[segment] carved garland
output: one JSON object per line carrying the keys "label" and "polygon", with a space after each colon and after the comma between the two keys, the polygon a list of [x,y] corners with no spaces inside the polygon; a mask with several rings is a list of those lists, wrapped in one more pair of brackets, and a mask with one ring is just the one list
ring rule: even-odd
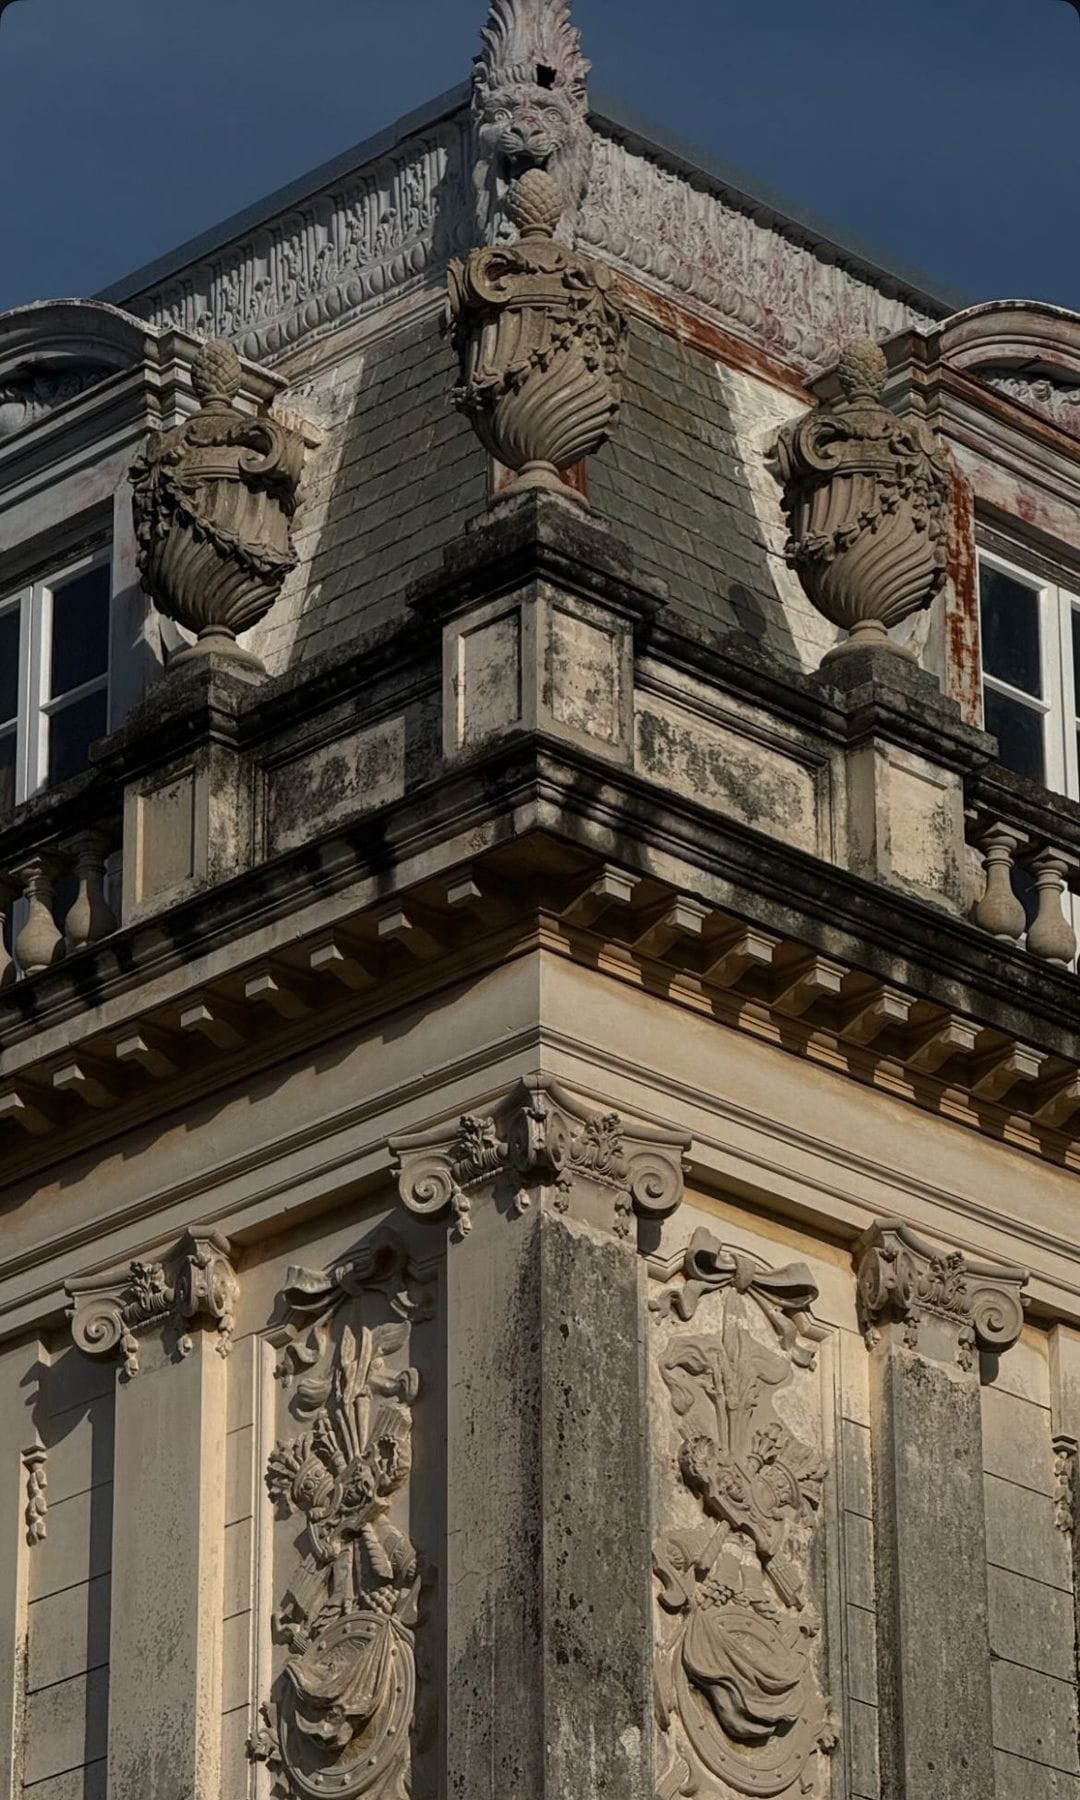
{"label": "carved garland", "polygon": [[181,1331],[178,1344],[181,1355],[189,1354],[193,1343],[183,1327],[202,1318],[216,1324],[218,1352],[226,1356],[231,1346],[237,1285],[228,1242],[220,1233],[187,1232],[177,1251],[179,1262],[171,1276],[163,1263],[132,1262],[126,1281],[108,1275],[68,1285],[73,1339],[86,1354],[97,1356],[120,1354],[123,1376],[133,1378],[139,1371],[139,1337],[156,1324],[172,1321]]}
{"label": "carved garland", "polygon": [[[658,1366],[678,1425],[677,1479],[699,1508],[699,1524],[661,1534],[653,1550],[662,1623],[656,1653],[657,1707],[668,1765],[659,1782],[658,1800],[699,1791],[702,1768],[736,1794],[767,1800],[814,1789],[818,1754],[831,1754],[838,1741],[838,1724],[821,1684],[813,1648],[820,1629],[805,1577],[826,1473],[818,1455],[793,1434],[774,1404],[777,1396],[814,1365],[813,1341],[825,1335],[808,1313],[818,1291],[805,1265],[767,1271],[754,1259],[726,1251],[708,1231],[698,1230],[686,1251],[682,1284],[655,1297],[650,1309],[662,1320],[691,1320],[709,1299],[709,1331],[664,1338]],[[765,1321],[777,1347],[769,1347],[754,1316]]]}
{"label": "carved garland", "polygon": [[[250,1757],[270,1764],[282,1794],[312,1800],[406,1800],[410,1791],[409,1738],[416,1692],[414,1636],[421,1580],[418,1555],[401,1522],[406,1515],[399,1501],[410,1476],[412,1407],[419,1393],[419,1373],[408,1361],[412,1326],[431,1315],[428,1298],[401,1245],[389,1238],[324,1273],[291,1269],[285,1293],[291,1332],[279,1369],[287,1383],[301,1369],[291,1406],[301,1432],[277,1445],[269,1460],[266,1487],[284,1517],[297,1513],[305,1520],[305,1553],[275,1616],[275,1631],[291,1653],[249,1746]],[[373,1324],[373,1312],[391,1315]]]}
{"label": "carved garland", "polygon": [[474,1199],[485,1188],[516,1217],[532,1204],[532,1189],[545,1185],[553,1188],[555,1210],[566,1211],[576,1182],[611,1196],[617,1236],[630,1237],[633,1217],[663,1218],[676,1209],[682,1198],[682,1162],[688,1140],[625,1125],[617,1114],[595,1115],[579,1105],[555,1082],[540,1078],[521,1085],[493,1115],[461,1117],[456,1132],[442,1129],[392,1140],[402,1201],[419,1218],[450,1220],[452,1238],[461,1239],[471,1230]]}

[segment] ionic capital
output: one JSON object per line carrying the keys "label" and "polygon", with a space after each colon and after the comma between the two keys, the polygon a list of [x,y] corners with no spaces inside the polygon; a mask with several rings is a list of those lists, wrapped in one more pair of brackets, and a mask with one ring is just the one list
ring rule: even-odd
{"label": "ionic capital", "polygon": [[975,1350],[1000,1354],[1016,1343],[1023,1325],[1027,1272],[1015,1265],[972,1261],[960,1250],[941,1250],[925,1242],[904,1223],[893,1220],[875,1224],[860,1239],[856,1249],[859,1310],[866,1340],[872,1346],[891,1338],[940,1362],[954,1360],[965,1370],[973,1368]]}
{"label": "ionic capital", "polygon": [[558,1213],[572,1211],[628,1239],[634,1218],[660,1220],[674,1211],[682,1200],[685,1156],[691,1140],[685,1135],[628,1125],[616,1114],[593,1114],[545,1076],[523,1081],[486,1115],[464,1115],[455,1124],[391,1140],[402,1202],[415,1216],[449,1222],[452,1236],[459,1239],[471,1230],[473,1209],[478,1199],[489,1199],[516,1217],[525,1212],[541,1194]]}
{"label": "ionic capital", "polygon": [[123,1374],[130,1378],[139,1372],[138,1337],[156,1326],[171,1324],[179,1333],[179,1352],[185,1356],[193,1346],[186,1327],[199,1323],[214,1325],[218,1334],[217,1350],[224,1356],[230,1348],[238,1286],[227,1239],[215,1231],[187,1231],[166,1263],[133,1262],[124,1276],[104,1275],[66,1284],[73,1338],[77,1346],[89,1356],[120,1356]]}

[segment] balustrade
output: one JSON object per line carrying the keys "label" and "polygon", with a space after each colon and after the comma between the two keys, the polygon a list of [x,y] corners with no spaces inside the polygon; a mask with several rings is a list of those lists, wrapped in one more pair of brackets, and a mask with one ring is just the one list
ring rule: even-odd
{"label": "balustrade", "polygon": [[973,922],[1000,941],[1024,947],[1030,955],[1054,967],[1073,969],[1077,954],[1077,936],[1073,925],[1071,892],[1080,887],[1080,858],[1075,853],[1035,837],[1029,832],[1002,819],[977,819],[974,841],[983,858],[985,889],[973,908]]}
{"label": "balustrade", "polygon": [[3,911],[4,931],[0,941],[0,986],[40,972],[113,933],[119,924],[109,897],[109,859],[117,844],[113,833],[92,828],[17,861],[0,872],[0,905]]}

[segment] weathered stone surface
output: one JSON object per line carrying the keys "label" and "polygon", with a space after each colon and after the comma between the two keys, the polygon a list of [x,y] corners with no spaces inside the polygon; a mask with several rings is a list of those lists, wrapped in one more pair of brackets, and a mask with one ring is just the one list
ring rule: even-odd
{"label": "weathered stone surface", "polygon": [[465,1242],[451,1250],[447,1264],[449,1540],[446,1579],[455,1601],[449,1616],[446,1664],[448,1791],[478,1796],[572,1792],[587,1768],[590,1790],[611,1800],[652,1800],[648,1473],[641,1425],[644,1400],[639,1273],[631,1250],[536,1207],[514,1222],[485,1207]]}

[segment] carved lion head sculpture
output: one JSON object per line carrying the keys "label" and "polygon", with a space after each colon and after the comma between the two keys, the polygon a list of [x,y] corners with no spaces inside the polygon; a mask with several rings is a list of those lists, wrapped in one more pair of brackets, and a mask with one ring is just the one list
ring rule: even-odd
{"label": "carved lion head sculpture", "polygon": [[508,183],[529,168],[544,168],[558,181],[564,198],[564,214],[574,214],[582,202],[587,184],[591,147],[587,116],[586,78],[590,67],[580,51],[580,33],[570,24],[570,0],[493,0],[489,21],[482,34],[483,49],[476,62],[473,79],[473,126],[477,209],[482,235],[489,241],[507,233],[501,205]]}

